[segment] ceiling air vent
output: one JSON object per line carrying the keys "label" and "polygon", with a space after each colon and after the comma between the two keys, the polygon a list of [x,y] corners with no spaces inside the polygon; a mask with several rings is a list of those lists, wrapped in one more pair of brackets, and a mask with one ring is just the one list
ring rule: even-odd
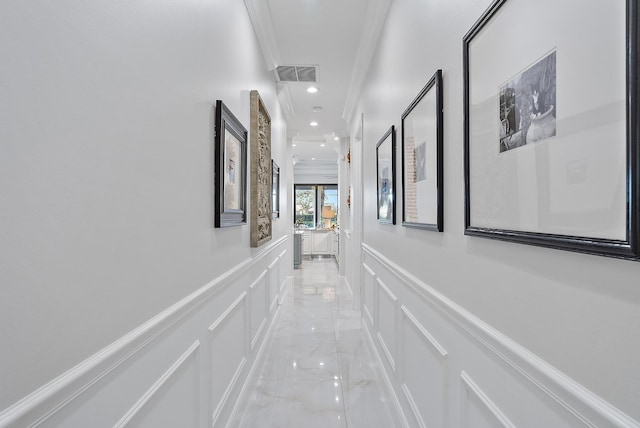
{"label": "ceiling air vent", "polygon": [[278,82],[317,82],[318,72],[318,66],[278,66],[276,69],[276,74]]}

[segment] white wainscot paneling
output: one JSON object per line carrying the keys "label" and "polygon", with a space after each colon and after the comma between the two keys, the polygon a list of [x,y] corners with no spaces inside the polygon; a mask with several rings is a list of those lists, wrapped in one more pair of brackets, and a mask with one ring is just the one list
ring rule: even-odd
{"label": "white wainscot paneling", "polygon": [[200,342],[197,341],[165,372],[114,426],[115,428],[128,427],[145,427],[152,428],[162,426],[177,426],[194,427],[199,425],[200,401],[200,387],[199,356]]}
{"label": "white wainscot paneling", "polygon": [[406,307],[402,305],[401,310],[402,317],[401,352],[402,360],[400,365],[401,369],[402,389],[415,419],[415,425],[421,427],[442,427],[447,426],[445,414],[447,391],[446,385],[447,361],[448,353],[444,348],[413,315]]}
{"label": "white wainscot paneling", "polygon": [[[261,253],[239,263],[87,359],[0,413],[0,428],[49,427],[123,427],[183,427],[228,426],[235,411],[234,404],[240,402],[249,374],[255,371],[260,352],[250,352],[251,340],[256,349],[261,350],[277,311],[268,318],[266,268],[279,258],[275,252],[281,252],[289,237],[285,236],[265,246]],[[287,270],[280,266],[280,275]]]}
{"label": "white wainscot paneling", "polygon": [[214,408],[212,419],[214,427],[217,421],[231,393],[235,387],[247,361],[248,336],[247,329],[247,293],[243,292],[236,300],[209,328],[210,353],[211,357],[211,398]]}
{"label": "white wainscot paneling", "polygon": [[377,294],[378,298],[377,311],[378,340],[383,350],[387,360],[394,372],[396,371],[396,339],[398,335],[396,333],[397,321],[397,305],[398,299],[384,283],[381,279],[377,278],[378,289]]}
{"label": "white wainscot paneling", "polygon": [[[362,244],[366,263],[362,264],[363,270],[378,281],[375,314],[378,331],[378,343],[374,350],[383,362],[395,358],[393,335],[395,322],[394,308],[400,308],[399,356],[397,371],[384,364],[385,375],[389,379],[403,417],[413,421],[409,426],[452,426],[479,427],[514,426],[547,427],[627,427],[640,428],[640,423],[621,411],[478,318],[366,244]],[[397,297],[379,280],[381,276],[392,285]]]}
{"label": "white wainscot paneling", "polygon": [[460,376],[462,384],[461,393],[461,426],[464,428],[493,428],[497,427],[512,428],[516,427],[507,417],[472,379],[468,374],[463,371]]}
{"label": "white wainscot paneling", "polygon": [[287,278],[286,277],[285,272],[287,272],[287,262],[291,262],[285,257],[288,250],[284,250],[279,254],[280,266],[280,272],[279,270],[280,276],[278,277],[279,283],[279,288],[278,290],[280,301],[282,301],[282,296],[284,295],[287,282]]}
{"label": "white wainscot paneling", "polygon": [[267,320],[268,296],[267,269],[250,285],[250,305],[251,349],[254,349],[265,327]]}
{"label": "white wainscot paneling", "polygon": [[280,258],[276,258],[269,266],[268,269],[269,295],[268,300],[270,301],[269,310],[270,314],[274,312],[277,306],[278,300],[278,295],[280,279]]}
{"label": "white wainscot paneling", "polygon": [[374,325],[374,316],[373,318],[375,297],[374,296],[376,288],[375,275],[374,271],[365,263],[363,263],[364,276],[364,285],[362,289],[363,313],[372,328]]}

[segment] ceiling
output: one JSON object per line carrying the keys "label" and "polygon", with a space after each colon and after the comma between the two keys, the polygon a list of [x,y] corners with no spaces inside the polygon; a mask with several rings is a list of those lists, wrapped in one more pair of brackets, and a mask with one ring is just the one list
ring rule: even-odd
{"label": "ceiling", "polygon": [[[348,123],[373,53],[374,48],[391,0],[244,0],[269,69],[274,70],[274,79],[276,79],[275,67],[288,65],[317,66],[317,83],[291,82],[277,82],[278,95],[287,119],[287,138],[294,144],[293,151],[294,158],[301,166],[314,160],[326,162],[337,160],[339,149],[339,139],[349,136]],[[314,86],[319,90],[315,93],[307,93],[308,86]],[[311,121],[318,122],[317,126],[310,126]]]}

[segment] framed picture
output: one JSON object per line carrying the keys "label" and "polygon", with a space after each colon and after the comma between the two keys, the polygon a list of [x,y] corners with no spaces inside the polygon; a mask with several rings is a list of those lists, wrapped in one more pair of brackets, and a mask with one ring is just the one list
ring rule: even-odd
{"label": "framed picture", "polygon": [[246,201],[247,149],[247,131],[221,100],[217,100],[215,114],[215,227],[221,227],[236,226],[246,224]]}
{"label": "framed picture", "polygon": [[273,218],[280,218],[280,212],[279,208],[280,202],[280,197],[279,193],[280,185],[280,169],[273,159],[271,163],[272,167],[272,206]]}
{"label": "framed picture", "polygon": [[395,128],[393,125],[384,135],[376,145],[377,179],[377,218],[380,223],[396,224],[395,213],[395,149],[396,145]]}
{"label": "framed picture", "polygon": [[403,189],[402,226],[414,227],[443,232],[443,116],[442,71],[438,69],[402,115],[402,165]]}
{"label": "framed picture", "polygon": [[[590,2],[588,7],[580,0],[557,2],[553,0],[496,0],[463,38],[464,110],[465,234],[625,259],[639,260],[640,150],[638,146],[638,48],[638,5],[636,1]],[[575,19],[575,10],[582,10],[580,21]]]}
{"label": "framed picture", "polygon": [[258,247],[272,239],[272,181],[271,158],[271,121],[270,116],[257,90],[251,90],[250,95],[250,172],[251,194],[250,237],[250,247]]}

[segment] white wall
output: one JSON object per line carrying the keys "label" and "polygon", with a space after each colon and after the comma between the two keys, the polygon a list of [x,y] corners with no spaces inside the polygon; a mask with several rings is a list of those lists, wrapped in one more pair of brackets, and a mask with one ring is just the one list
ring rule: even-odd
{"label": "white wall", "polygon": [[[278,103],[272,74],[267,70],[243,2],[105,1],[80,2],[64,0],[53,3],[38,0],[28,2],[10,1],[0,4],[0,200],[0,283],[3,287],[0,302],[0,410],[5,408],[191,294],[221,277],[229,269],[253,259],[265,249],[249,249],[249,226],[215,229],[213,225],[214,163],[213,137],[215,100],[222,99],[248,129],[249,125],[249,90],[258,89],[272,117],[272,156],[283,168],[281,218],[274,221],[274,242],[286,237],[291,226],[287,153],[284,118]],[[258,267],[254,275],[233,286],[243,290],[263,272]],[[279,258],[281,250],[273,250],[267,264]],[[283,266],[279,277],[290,270]]]}
{"label": "white wall", "polygon": [[[370,299],[367,325],[406,413],[414,413],[403,389],[404,380],[422,376],[428,380],[444,372],[442,396],[450,425],[465,418],[463,398],[470,387],[467,379],[479,379],[480,390],[496,391],[492,399],[516,425],[544,426],[545,416],[536,417],[535,410],[539,404],[570,426],[580,422],[539,386],[561,390],[562,403],[581,402],[568,406],[591,421],[597,421],[598,396],[613,406],[604,412],[611,416],[619,410],[640,421],[640,342],[637,337],[640,325],[640,264],[632,262],[464,236],[463,115],[462,38],[492,1],[440,1],[394,0],[353,121],[353,130],[361,112],[364,116],[364,216],[363,301]],[[400,129],[400,116],[438,67],[444,71],[444,234],[401,227],[401,190],[398,198],[396,227],[376,223],[375,144],[392,124]],[[530,369],[515,370],[487,345],[466,331],[481,325],[502,341],[492,349],[523,349],[523,355],[550,364],[540,373]],[[447,350],[449,364],[437,369],[444,357],[424,355],[428,365],[423,368],[411,361],[407,349],[419,352],[415,340],[409,349],[399,341],[405,324],[424,326],[427,336],[417,326],[418,336],[432,338],[422,352],[439,352],[436,342]],[[519,403],[498,391],[519,392],[514,384],[525,384],[529,392]],[[397,182],[401,184],[400,151],[401,136],[398,132]],[[589,391],[584,399],[576,385],[582,385]],[[406,272],[416,278],[407,282],[399,272]],[[418,323],[413,323],[403,310],[408,308]],[[453,316],[445,308],[455,307]],[[397,358],[391,365],[388,355]],[[564,375],[572,380],[564,385]],[[522,369],[524,363],[513,363]],[[418,293],[409,284],[417,285]]]}

